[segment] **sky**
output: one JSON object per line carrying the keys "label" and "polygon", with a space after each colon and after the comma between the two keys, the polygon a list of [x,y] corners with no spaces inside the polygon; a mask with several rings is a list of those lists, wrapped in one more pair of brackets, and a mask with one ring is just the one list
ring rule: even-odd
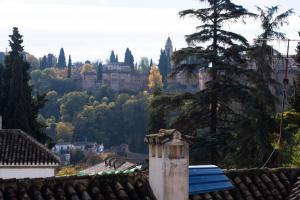
{"label": "sky", "polygon": [[[4,51],[8,46],[8,35],[11,34],[13,27],[18,27],[24,38],[25,51],[29,52],[37,57],[50,53],[58,54],[61,47],[65,50],[66,56],[70,54],[73,61],[82,61],[89,60],[93,61],[100,60],[105,61],[109,56],[112,49],[119,55],[119,60],[123,59],[126,48],[129,47],[137,62],[142,57],[148,57],[157,62],[161,50],[164,46],[168,36],[172,39],[174,47],[178,49],[187,46],[185,40],[184,36],[195,32],[195,27],[200,23],[192,18],[179,19],[178,12],[185,9],[194,8],[201,8],[206,3],[201,3],[197,0],[78,0],[0,0],[0,51]],[[300,30],[299,21],[300,7],[299,0],[233,0],[234,3],[240,4],[251,11],[255,13],[255,5],[262,6],[281,5],[281,12],[294,7],[296,14],[290,18],[290,24],[282,29],[290,39],[300,39],[297,34]],[[251,42],[260,31],[260,25],[258,21],[248,20],[246,25],[241,23],[225,26],[226,28],[241,34]],[[283,52],[286,47],[286,43],[282,43],[274,42],[273,46]],[[291,53],[294,53],[296,42],[291,43]]]}

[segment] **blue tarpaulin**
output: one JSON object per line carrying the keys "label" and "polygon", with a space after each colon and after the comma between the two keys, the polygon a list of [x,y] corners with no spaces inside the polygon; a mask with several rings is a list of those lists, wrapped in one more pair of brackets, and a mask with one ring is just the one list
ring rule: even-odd
{"label": "blue tarpaulin", "polygon": [[228,190],[233,189],[234,187],[228,177],[225,176],[223,170],[218,167],[214,165],[198,165],[196,166],[189,166],[189,193],[190,195],[194,195],[204,193],[205,193]]}

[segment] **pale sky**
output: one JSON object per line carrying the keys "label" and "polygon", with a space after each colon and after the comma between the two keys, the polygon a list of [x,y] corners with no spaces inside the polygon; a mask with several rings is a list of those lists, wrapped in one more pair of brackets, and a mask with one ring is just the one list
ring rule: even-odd
{"label": "pale sky", "polygon": [[[25,50],[39,57],[49,53],[58,54],[61,47],[65,49],[66,55],[71,54],[73,61],[100,60],[106,61],[112,49],[119,55],[119,60],[123,59],[126,47],[130,48],[136,60],[144,56],[151,58],[157,61],[159,57],[160,49],[164,47],[167,37],[170,36],[173,42],[174,47],[178,49],[186,46],[184,36],[194,32],[196,26],[200,24],[195,20],[189,18],[181,19],[177,16],[179,11],[190,8],[199,8],[205,4],[201,3],[197,0],[79,0],[0,0],[0,51],[4,51],[8,46],[8,36],[11,32],[14,26],[18,27],[21,33],[24,37]],[[283,28],[282,31],[286,33],[288,38],[295,39],[299,39],[297,31],[300,31],[300,5],[299,0],[233,0],[236,4],[241,4],[252,12],[256,12],[254,5],[262,6],[281,5],[282,11],[286,10],[290,8],[294,8],[297,14],[290,18],[290,25]],[[260,32],[259,21],[249,21],[246,25],[242,24],[238,24],[226,27],[245,36],[251,42],[256,35]],[[287,47],[285,43],[274,43],[275,47],[283,50]],[[294,53],[296,43],[291,43],[291,53]]]}

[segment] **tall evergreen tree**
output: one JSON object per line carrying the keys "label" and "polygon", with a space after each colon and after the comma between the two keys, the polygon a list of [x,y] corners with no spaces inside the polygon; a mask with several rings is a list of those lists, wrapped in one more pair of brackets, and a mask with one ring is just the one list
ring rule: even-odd
{"label": "tall evergreen tree", "polygon": [[118,57],[118,55],[116,55],[115,60],[116,64],[117,63],[119,62]]}
{"label": "tall evergreen tree", "polygon": [[66,60],[64,50],[65,49],[61,48],[60,51],[58,59],[58,67],[62,68],[66,67]]}
{"label": "tall evergreen tree", "polygon": [[47,68],[47,57],[45,56],[43,56],[40,62],[40,68],[43,69]]}
{"label": "tall evergreen tree", "polygon": [[169,70],[169,60],[168,56],[167,56],[165,51],[161,50],[159,61],[158,67],[163,78],[163,81],[164,87],[167,87],[167,82]]}
{"label": "tall evergreen tree", "polygon": [[[241,6],[235,4],[228,0],[206,0],[208,7],[197,9],[198,10],[191,9],[180,12],[181,17],[190,15],[195,17],[200,20],[202,25],[197,27],[198,32],[186,36],[186,40],[189,46],[174,53],[173,55],[175,67],[172,73],[173,76],[180,72],[194,73],[195,69],[202,68],[209,74],[210,80],[206,85],[206,89],[194,94],[188,94],[176,95],[172,98],[169,96],[162,96],[157,99],[165,105],[169,104],[169,109],[175,109],[182,108],[179,113],[179,117],[175,119],[171,126],[187,133],[192,133],[201,132],[207,142],[204,144],[199,144],[197,148],[206,148],[206,155],[197,161],[201,161],[220,164],[228,151],[226,143],[232,140],[232,124],[238,120],[239,114],[235,109],[234,102],[240,102],[248,96],[249,92],[248,88],[242,84],[243,74],[245,67],[246,60],[241,57],[241,54],[247,49],[249,45],[246,39],[242,36],[238,34],[224,29],[223,26],[248,16],[254,16]],[[197,56],[199,62],[195,64],[183,64],[186,59],[191,56]],[[208,45],[206,48],[198,46],[200,42]]]}
{"label": "tall evergreen tree", "polygon": [[[272,72],[273,54],[274,50],[268,43],[268,39],[272,39],[277,38],[284,39],[285,37],[284,33],[280,32],[279,28],[288,23],[287,18],[294,12],[290,10],[278,15],[276,15],[279,9],[278,5],[272,7],[267,7],[264,9],[257,7],[259,14],[259,18],[261,22],[262,32],[259,36],[257,42],[253,47],[249,54],[250,58],[255,62],[256,68],[255,73],[251,76],[249,80],[253,86],[251,98],[243,104],[243,111],[246,117],[241,120],[240,121],[239,137],[237,139],[238,148],[237,161],[243,166],[250,166],[248,165],[257,166],[262,165],[268,158],[273,149],[272,140],[272,135],[274,132],[278,132],[275,125],[276,104],[278,100],[271,90],[271,88],[276,88],[278,84],[272,77]],[[249,128],[244,129],[245,125]],[[253,161],[253,157],[257,158]]]}
{"label": "tall evergreen tree", "polygon": [[72,64],[71,55],[69,55],[68,66],[68,72],[67,77],[70,78],[71,78],[72,68]]}
{"label": "tall evergreen tree", "polygon": [[125,53],[124,62],[125,64],[130,66],[132,69],[133,72],[134,70],[134,58],[131,51],[130,52],[129,48],[127,48]]}
{"label": "tall evergreen tree", "polygon": [[153,61],[151,57],[150,62],[150,66],[149,66],[151,70],[152,65],[153,67]]}
{"label": "tall evergreen tree", "polygon": [[114,51],[111,51],[110,60],[109,58],[110,63],[115,63],[116,61],[116,57]]}
{"label": "tall evergreen tree", "polygon": [[9,129],[20,129],[30,134],[41,142],[46,142],[47,136],[43,133],[41,124],[37,120],[38,111],[43,105],[45,101],[43,96],[38,95],[35,99],[32,96],[32,89],[29,83],[30,77],[28,71],[30,66],[23,58],[22,54],[23,50],[23,45],[22,47],[23,40],[17,28],[13,28],[13,34],[9,36],[10,38],[9,42],[11,50],[5,59],[5,67],[1,69],[0,80],[1,84],[0,95],[0,113],[3,117],[3,127]]}
{"label": "tall evergreen tree", "polygon": [[100,62],[97,68],[97,81],[101,83],[103,79],[103,66],[101,62]]}

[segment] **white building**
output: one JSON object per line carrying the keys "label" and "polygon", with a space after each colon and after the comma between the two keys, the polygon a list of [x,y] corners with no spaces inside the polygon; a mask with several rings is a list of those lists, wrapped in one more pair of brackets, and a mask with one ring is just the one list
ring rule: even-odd
{"label": "white building", "polygon": [[32,137],[20,130],[16,129],[5,129],[0,131],[0,178],[4,179],[19,178],[38,178],[51,177],[55,175],[55,169],[59,164],[60,161],[58,157],[43,145],[41,144]]}

